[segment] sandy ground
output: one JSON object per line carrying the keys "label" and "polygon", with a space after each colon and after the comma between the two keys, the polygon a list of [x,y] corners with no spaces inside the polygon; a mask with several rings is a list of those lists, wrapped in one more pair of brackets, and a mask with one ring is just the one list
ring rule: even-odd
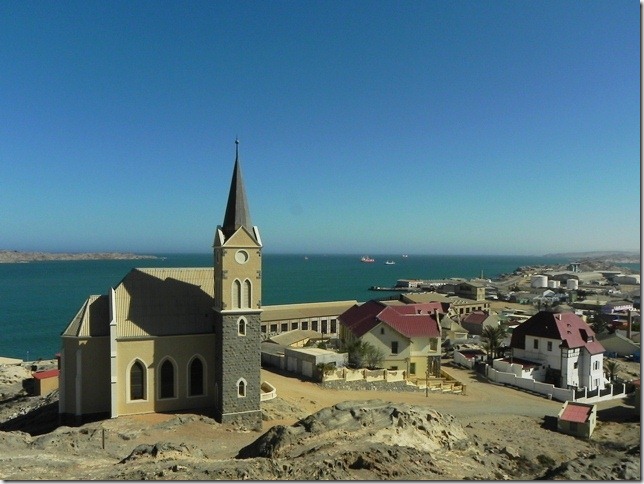
{"label": "sandy ground", "polygon": [[[540,457],[562,462],[577,456],[598,453],[598,442],[613,446],[640,443],[639,413],[628,400],[617,400],[598,404],[598,424],[591,442],[559,433],[548,427],[561,409],[562,404],[524,391],[489,383],[471,371],[455,368],[444,362],[444,369],[465,385],[465,394],[392,392],[380,391],[355,391],[326,389],[314,383],[268,370],[262,370],[262,379],[272,384],[277,390],[277,399],[261,404],[266,417],[262,432],[245,431],[219,424],[209,417],[191,414],[154,414],[122,417],[86,424],[79,428],[60,427],[52,432],[32,437],[20,432],[0,432],[0,479],[9,480],[40,479],[138,479],[137,474],[119,474],[124,467],[117,464],[141,444],[167,443],[194,447],[207,456],[209,463],[234,458],[241,448],[253,442],[264,432],[276,425],[290,425],[315,412],[340,402],[377,399],[426,407],[455,416],[473,441],[479,443],[485,454],[498,456],[505,452],[535,458]],[[10,397],[22,375],[20,366],[3,373],[4,381],[0,378],[0,392],[2,396],[1,421],[6,421],[17,408],[12,406]],[[182,478],[174,474],[168,478]]]}

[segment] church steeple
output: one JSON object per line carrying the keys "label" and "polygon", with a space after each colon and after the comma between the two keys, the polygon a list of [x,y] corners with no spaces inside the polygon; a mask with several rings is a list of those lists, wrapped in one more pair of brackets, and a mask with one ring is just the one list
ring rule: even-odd
{"label": "church steeple", "polygon": [[235,139],[236,149],[236,155],[234,168],[224,220],[222,227],[223,232],[226,237],[230,237],[236,230],[243,226],[252,234],[252,227],[246,194],[242,176],[241,168],[239,158],[239,140]]}
{"label": "church steeple", "polygon": [[261,354],[260,347],[261,337],[262,259],[261,255],[262,245],[258,228],[251,225],[245,189],[242,177],[239,156],[239,141],[236,139],[236,154],[234,170],[223,224],[217,227],[214,245],[214,291],[213,306],[215,317],[214,405],[218,420],[223,423],[239,423],[257,430],[262,429],[262,414],[260,406],[261,384]]}

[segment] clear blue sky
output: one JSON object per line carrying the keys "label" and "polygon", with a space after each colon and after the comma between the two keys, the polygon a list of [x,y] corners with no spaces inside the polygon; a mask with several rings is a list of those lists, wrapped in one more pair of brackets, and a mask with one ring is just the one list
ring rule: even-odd
{"label": "clear blue sky", "polygon": [[634,1],[199,1],[6,1],[0,2],[0,249],[71,251],[210,252],[216,225],[222,223],[234,158],[234,137],[239,136],[241,158],[253,222],[260,227],[266,251],[303,253],[540,254],[557,251],[638,250],[640,243],[640,4]]}

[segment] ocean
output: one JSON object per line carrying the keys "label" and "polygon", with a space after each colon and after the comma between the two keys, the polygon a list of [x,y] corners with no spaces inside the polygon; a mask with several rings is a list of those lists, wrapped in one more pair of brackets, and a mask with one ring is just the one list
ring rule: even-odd
{"label": "ocean", "polygon": [[[107,294],[110,287],[116,286],[131,269],[137,267],[206,267],[212,265],[212,254],[157,254],[161,259],[80,261],[58,261],[0,264],[0,356],[29,360],[50,359],[60,350],[60,335],[80,308],[88,296],[94,294]],[[368,291],[371,286],[393,286],[397,280],[405,278],[434,279],[453,277],[479,277],[494,278],[503,273],[511,272],[519,266],[526,265],[566,263],[570,259],[533,256],[452,256],[388,255],[374,256],[375,263],[361,263],[359,255],[285,255],[263,253],[263,301],[265,305],[338,300],[366,300],[386,297],[394,293]],[[384,265],[385,260],[394,260],[396,265]]]}

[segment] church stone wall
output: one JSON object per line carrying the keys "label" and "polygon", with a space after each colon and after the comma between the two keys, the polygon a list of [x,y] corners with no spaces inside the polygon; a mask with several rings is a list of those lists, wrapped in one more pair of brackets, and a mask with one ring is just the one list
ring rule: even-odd
{"label": "church stone wall", "polygon": [[[219,413],[222,423],[239,423],[254,429],[261,428],[261,413],[260,406],[261,386],[260,313],[252,314],[222,314],[222,322],[218,326],[223,333],[218,345],[218,354],[223,361],[217,368],[219,374],[216,381],[220,382],[219,393]],[[238,334],[238,322],[240,317],[244,317],[246,321],[246,334],[242,336]],[[241,378],[246,382],[245,396],[239,396],[239,384]]]}

